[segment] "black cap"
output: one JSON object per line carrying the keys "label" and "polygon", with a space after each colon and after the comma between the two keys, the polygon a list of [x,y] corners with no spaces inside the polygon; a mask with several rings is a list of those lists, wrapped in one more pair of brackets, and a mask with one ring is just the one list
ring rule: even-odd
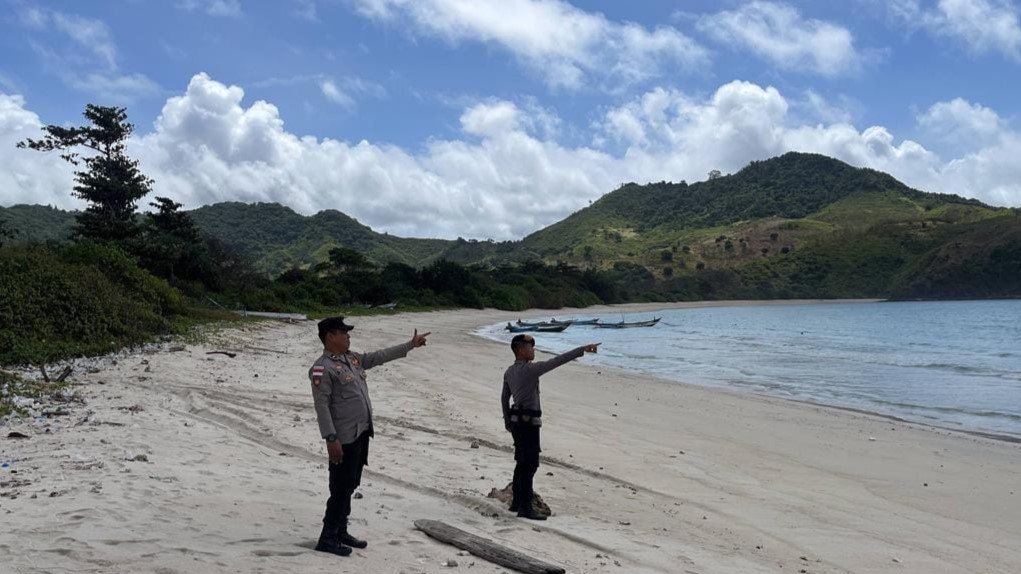
{"label": "black cap", "polygon": [[331,317],[321,320],[318,324],[318,334],[320,339],[324,339],[327,334],[332,331],[338,330],[346,332],[351,331],[354,327],[345,323],[344,322],[344,317],[336,316],[338,317]]}

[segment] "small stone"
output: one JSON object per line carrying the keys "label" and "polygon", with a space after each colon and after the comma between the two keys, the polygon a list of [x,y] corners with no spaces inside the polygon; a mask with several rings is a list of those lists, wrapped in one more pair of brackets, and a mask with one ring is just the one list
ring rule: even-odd
{"label": "small stone", "polygon": [[478,442],[476,441],[472,441],[469,448],[476,449],[480,448],[480,446]]}
{"label": "small stone", "polygon": [[928,487],[928,483],[926,482],[927,483],[923,483],[924,488],[925,487]]}
{"label": "small stone", "polygon": [[356,499],[363,499],[364,497],[362,493],[360,492],[356,492],[353,494],[353,498]]}
{"label": "small stone", "polygon": [[872,442],[876,441],[876,438],[874,437],[869,437],[868,440]]}
{"label": "small stone", "polygon": [[632,522],[628,521],[619,521],[618,524],[626,526],[630,526]]}
{"label": "small stone", "polygon": [[448,559],[444,565],[444,566],[453,568],[454,567],[458,567],[458,562],[452,559]]}
{"label": "small stone", "polygon": [[135,456],[131,459],[131,460],[139,462],[148,462],[149,460],[146,454],[139,454]]}
{"label": "small stone", "polygon": [[893,558],[892,561],[895,563],[901,563],[901,560],[897,558]]}

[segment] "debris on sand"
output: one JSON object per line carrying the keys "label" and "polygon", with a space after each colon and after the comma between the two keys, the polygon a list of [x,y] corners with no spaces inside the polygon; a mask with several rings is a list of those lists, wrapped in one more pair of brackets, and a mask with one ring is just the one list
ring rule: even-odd
{"label": "debris on sand", "polygon": [[[513,498],[512,483],[508,483],[503,489],[492,488],[490,492],[487,496],[501,501],[509,506]],[[532,502],[533,512],[540,515],[548,517],[552,514],[550,507],[544,501],[538,493],[534,493],[534,497]]]}

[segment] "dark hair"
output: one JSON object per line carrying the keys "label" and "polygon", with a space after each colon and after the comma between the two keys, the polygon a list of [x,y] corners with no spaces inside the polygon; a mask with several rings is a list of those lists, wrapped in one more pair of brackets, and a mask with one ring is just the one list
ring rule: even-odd
{"label": "dark hair", "polygon": [[535,342],[529,335],[523,334],[519,334],[512,338],[511,344],[511,348],[515,355],[518,353],[518,350],[528,345],[534,346]]}

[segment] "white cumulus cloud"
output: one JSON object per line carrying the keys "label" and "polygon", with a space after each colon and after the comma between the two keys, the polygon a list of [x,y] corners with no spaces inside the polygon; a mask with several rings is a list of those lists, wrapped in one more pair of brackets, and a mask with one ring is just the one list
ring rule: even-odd
{"label": "white cumulus cloud", "polygon": [[0,93],[0,205],[29,204],[47,204],[65,208],[81,208],[83,203],[71,197],[73,169],[55,154],[47,154],[28,149],[17,149],[15,144],[27,138],[40,139],[43,124],[38,115],[28,110],[22,96]]}
{"label": "white cumulus cloud", "polygon": [[[604,113],[589,133],[594,141],[605,142],[605,147],[563,145],[557,141],[556,116],[531,102],[491,100],[469,104],[460,115],[461,135],[450,139],[429,139],[414,151],[383,143],[300,136],[288,131],[277,107],[266,101],[245,102],[243,89],[197,74],[182,94],[168,99],[151,132],[135,136],[127,149],[155,181],[155,193],[173,198],[191,208],[220,201],[279,202],[304,213],[336,208],[379,230],[406,236],[514,239],[561,219],[624,182],[703,180],[712,168],[732,173],[748,163],[791,151],[816,152],[887,172],[918,189],[971,196],[996,205],[1021,205],[1021,135],[990,109],[962,99],[936,103],[916,118],[922,132],[984,134],[946,159],[917,141],[900,139],[882,125],[860,129],[845,121],[807,124],[792,110],[792,103],[776,88],[743,81],[727,82],[706,98],[657,87]],[[20,96],[0,95],[0,146],[9,151],[0,154],[0,204],[27,202],[71,206],[72,172],[56,155],[12,148],[17,140],[38,136],[43,123]]]}

